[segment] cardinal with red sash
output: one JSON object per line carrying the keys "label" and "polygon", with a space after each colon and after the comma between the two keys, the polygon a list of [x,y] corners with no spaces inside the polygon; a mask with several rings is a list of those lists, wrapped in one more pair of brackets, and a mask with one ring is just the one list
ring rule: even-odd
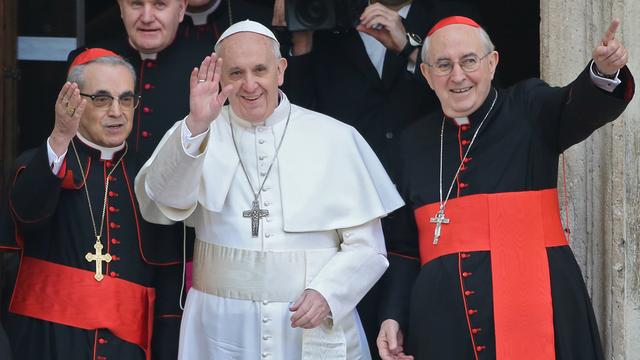
{"label": "cardinal with red sash", "polygon": [[135,93],[135,72],[131,65],[113,52],[95,48],[80,53],[71,64],[66,82],[59,93],[55,106],[55,123],[52,133],[40,147],[27,151],[19,157],[9,196],[9,207],[16,230],[16,248],[20,250],[20,264],[6,322],[7,331],[15,359],[150,359],[154,317],[156,269],[142,251],[142,236],[144,228],[134,196],[133,183],[139,163],[125,141],[131,130],[133,114],[140,98]]}
{"label": "cardinal with red sash", "polygon": [[588,137],[595,130],[618,117],[624,110],[634,94],[634,82],[627,66],[628,52],[614,36],[620,21],[614,20],[593,53],[593,58],[573,82],[563,87],[552,87],[537,78],[523,81],[507,89],[495,88],[492,83],[499,56],[487,34],[473,19],[454,15],[439,21],[429,32],[422,51],[421,71],[440,100],[441,109],[416,123],[404,136],[401,190],[408,205],[400,216],[406,223],[387,242],[390,257],[388,305],[377,343],[383,359],[603,359],[603,353],[593,309],[580,270],[565,237],[560,218],[556,187],[559,154]]}

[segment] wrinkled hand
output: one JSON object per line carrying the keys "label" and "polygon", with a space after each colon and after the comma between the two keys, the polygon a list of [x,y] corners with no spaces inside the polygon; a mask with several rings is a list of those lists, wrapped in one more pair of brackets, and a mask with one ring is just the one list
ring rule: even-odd
{"label": "wrinkled hand", "polygon": [[372,36],[382,43],[386,48],[398,53],[403,49],[407,42],[406,31],[403,24],[400,15],[396,12],[379,3],[375,3],[366,7],[360,17],[360,23],[356,28],[356,30],[366,33]]}
{"label": "wrinkled hand", "polygon": [[76,135],[82,115],[85,109],[87,101],[80,96],[80,91],[77,84],[66,82],[59,93],[55,105],[55,120],[54,127],[49,139],[50,145],[55,153],[59,156],[65,152],[72,138]]}
{"label": "wrinkled hand", "polygon": [[382,360],[413,360],[413,356],[404,354],[403,350],[403,335],[400,329],[397,321],[390,319],[386,319],[381,325],[380,331],[376,341],[379,353]]}
{"label": "wrinkled hand", "polygon": [[213,53],[203,60],[200,66],[193,69],[190,78],[190,93],[189,97],[190,113],[186,121],[187,125],[193,136],[205,132],[213,121],[220,113],[222,107],[233,89],[232,85],[228,85],[220,90],[220,81],[222,70],[222,64],[223,60]]}
{"label": "wrinkled hand", "polygon": [[592,55],[595,65],[600,72],[606,75],[613,75],[620,69],[626,65],[628,60],[628,53],[625,47],[615,38],[615,34],[620,24],[619,19],[614,19],[611,23],[608,29],[603,36],[601,42],[593,51]]}
{"label": "wrinkled hand", "polygon": [[311,329],[320,325],[323,320],[325,320],[330,313],[330,309],[326,300],[318,291],[311,289],[306,289],[303,293],[289,309],[293,314],[291,317],[291,327],[295,328],[298,327],[306,329]]}

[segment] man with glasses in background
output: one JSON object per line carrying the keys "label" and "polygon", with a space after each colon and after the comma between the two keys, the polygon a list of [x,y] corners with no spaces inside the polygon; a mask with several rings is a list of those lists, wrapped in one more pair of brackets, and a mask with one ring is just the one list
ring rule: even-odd
{"label": "man with glasses in background", "polygon": [[[551,87],[539,79],[526,80],[506,89],[497,89],[492,83],[499,57],[487,33],[472,18],[453,16],[439,21],[429,32],[422,50],[421,71],[440,100],[441,109],[420,121],[406,131],[402,141],[404,148],[400,188],[409,206],[404,208],[409,231],[388,240],[390,261],[387,315],[377,341],[382,359],[602,359],[603,355],[596,320],[580,270],[565,237],[560,219],[556,186],[559,153],[588,137],[595,130],[618,117],[634,95],[634,82],[627,66],[628,52],[614,36],[620,21],[614,20],[592,53],[593,59],[575,81],[564,87]],[[409,331],[405,348],[400,328]]]}
{"label": "man with glasses in background", "polygon": [[132,183],[139,165],[126,140],[132,128],[134,112],[141,98],[135,94],[135,73],[131,65],[111,51],[94,48],[80,53],[72,62],[67,79],[55,102],[55,124],[50,136],[40,147],[25,152],[17,160],[17,170],[10,190],[9,203],[17,231],[14,247],[22,251],[21,262],[6,324],[15,359],[149,359],[156,293],[153,287],[157,268],[148,262],[140,247],[142,233]]}

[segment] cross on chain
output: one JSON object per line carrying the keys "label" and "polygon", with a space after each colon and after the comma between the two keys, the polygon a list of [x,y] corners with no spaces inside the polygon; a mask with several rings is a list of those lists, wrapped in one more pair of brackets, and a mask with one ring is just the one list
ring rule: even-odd
{"label": "cross on chain", "polygon": [[445,217],[444,209],[441,208],[438,212],[435,217],[430,218],[430,223],[436,223],[435,229],[434,232],[434,237],[433,244],[436,245],[438,244],[439,238],[441,234],[441,225],[444,224],[449,224],[450,220],[449,219]]}
{"label": "cross on chain", "polygon": [[251,218],[251,223],[252,237],[258,237],[259,223],[260,219],[269,215],[269,211],[267,210],[260,209],[258,200],[253,200],[251,209],[243,211],[243,217],[247,218]]}
{"label": "cross on chain", "polygon": [[100,241],[99,235],[95,244],[94,243],[94,248],[97,252],[94,254],[89,252],[84,256],[88,262],[96,261],[96,272],[94,277],[97,281],[101,281],[104,277],[102,273],[102,261],[109,263],[112,259],[111,255],[107,253],[103,255],[102,252],[103,246]]}

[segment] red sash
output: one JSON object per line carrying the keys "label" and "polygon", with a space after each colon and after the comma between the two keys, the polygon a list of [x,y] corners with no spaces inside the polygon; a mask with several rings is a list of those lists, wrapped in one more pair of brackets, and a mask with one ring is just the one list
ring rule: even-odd
{"label": "red sash", "polygon": [[548,262],[546,247],[568,246],[561,224],[556,189],[547,190],[474,195],[453,199],[446,203],[446,216],[451,223],[441,225],[441,236],[437,245],[433,245],[434,223],[429,222],[439,209],[439,203],[426,205],[414,210],[419,231],[421,263],[426,263],[441,256],[456,253],[478,251],[491,251],[491,261],[496,342],[496,356],[497,360],[512,359],[530,359],[534,353],[536,359],[546,360],[555,359],[553,315]]}
{"label": "red sash", "polygon": [[121,279],[106,277],[101,282],[95,281],[93,272],[23,256],[10,306],[10,311],[17,314],[88,330],[99,329],[108,329],[119,338],[139,346],[145,351],[147,360],[151,357],[151,343],[155,289],[146,287]]}

